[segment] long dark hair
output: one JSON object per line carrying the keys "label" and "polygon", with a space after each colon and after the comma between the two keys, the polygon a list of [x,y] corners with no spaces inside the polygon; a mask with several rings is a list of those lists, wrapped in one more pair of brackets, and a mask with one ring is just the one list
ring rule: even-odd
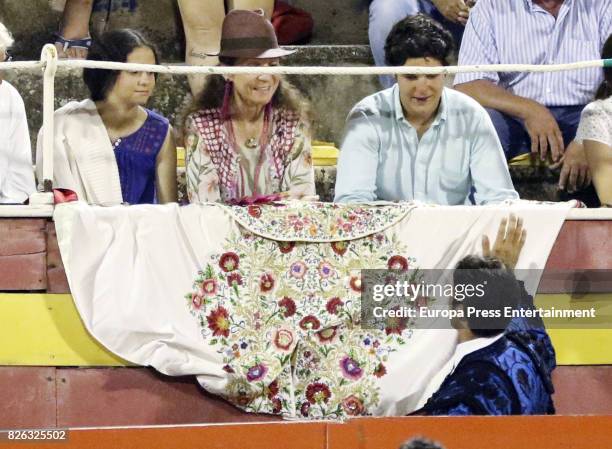
{"label": "long dark hair", "polygon": [[[279,108],[284,108],[298,114],[308,127],[312,126],[312,110],[309,102],[293,84],[281,76],[279,85],[275,93],[272,98],[272,106]],[[213,109],[222,107],[224,96],[226,82],[222,75],[208,75],[202,92],[194,101],[189,109],[189,113],[205,109]],[[232,66],[236,65],[237,58],[227,57],[219,57],[220,65]]]}
{"label": "long dark hair", "polygon": [[[605,99],[612,96],[612,68],[608,67],[609,68],[604,68],[604,80],[597,90],[596,95],[596,99]],[[602,52],[602,59],[612,59],[612,35],[609,35],[604,45]]]}
{"label": "long dark hair", "polygon": [[[142,47],[146,47],[152,50],[155,58],[155,64],[159,64],[159,58],[155,46],[150,42],[139,32],[131,29],[119,29],[106,32],[95,38],[92,46],[88,54],[87,60],[102,61],[126,62],[130,53],[137,48]],[[120,72],[115,70],[99,69],[91,69],[87,68],[83,70],[83,79],[89,90],[91,100],[96,101],[100,101],[105,100],[108,93],[114,86]]]}

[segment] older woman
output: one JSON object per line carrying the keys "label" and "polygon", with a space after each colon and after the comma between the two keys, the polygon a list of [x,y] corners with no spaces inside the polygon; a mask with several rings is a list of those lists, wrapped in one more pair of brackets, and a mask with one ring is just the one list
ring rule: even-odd
{"label": "older woman", "polygon": [[[595,101],[586,106],[582,113],[577,135],[577,139],[583,142],[589,166],[600,202],[605,207],[612,207],[612,68],[604,68],[604,80],[597,92]],[[607,39],[602,52],[602,59],[612,59],[612,36]]]}
{"label": "older woman", "polygon": [[[277,75],[240,75],[210,76],[202,94],[196,102],[197,112],[192,113],[187,119],[186,148],[187,190],[190,202],[220,201],[225,202],[239,201],[247,197],[279,193],[296,198],[314,195],[314,172],[311,159],[309,131],[308,105],[294,87]],[[248,11],[231,11],[224,20],[219,58],[222,65],[265,66],[277,66],[280,58],[292,52],[279,49],[271,23],[260,14]]]}
{"label": "older woman", "polygon": [[[32,167],[32,157],[26,113],[23,100],[17,90],[7,81],[2,79],[0,71],[0,203],[23,203],[35,189],[34,173]],[[13,44],[13,39],[4,25],[0,22],[0,62],[6,62],[11,60],[6,50]]]}
{"label": "older woman", "polygon": [[[177,200],[176,173],[176,151],[171,127],[167,119],[144,107],[154,91],[156,79],[153,73],[145,72],[133,72],[95,69],[85,69],[83,74],[85,83],[90,91],[90,98],[81,102],[71,102],[55,112],[54,175],[54,187],[73,190],[80,199],[91,203],[108,205],[124,203],[132,204],[173,202]],[[126,29],[110,31],[100,36],[92,46],[87,59],[96,60],[148,64],[156,64],[158,60],[154,47],[139,32]],[[42,157],[39,138],[38,159]]]}

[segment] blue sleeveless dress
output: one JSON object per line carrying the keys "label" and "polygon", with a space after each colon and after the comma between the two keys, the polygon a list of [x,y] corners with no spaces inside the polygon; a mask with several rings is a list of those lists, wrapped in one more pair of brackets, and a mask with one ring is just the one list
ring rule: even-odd
{"label": "blue sleeveless dress", "polygon": [[169,121],[164,117],[153,111],[146,109],[147,118],[142,126],[134,133],[116,140],[113,147],[118,168],[123,201],[130,204],[137,204],[156,203],[155,176],[156,158],[164,143],[169,127]]}

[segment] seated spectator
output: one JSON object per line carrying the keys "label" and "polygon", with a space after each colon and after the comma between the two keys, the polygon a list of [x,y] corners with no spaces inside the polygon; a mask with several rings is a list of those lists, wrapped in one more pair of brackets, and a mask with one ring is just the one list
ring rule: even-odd
{"label": "seated spectator", "polygon": [[[612,68],[604,68],[604,79],[596,94],[596,100],[588,105],[583,111],[576,138],[583,143],[595,187],[602,206],[612,207]],[[602,52],[602,59],[612,59],[612,35],[607,39]]]}
{"label": "seated spectator", "polygon": [[[30,194],[35,192],[34,172],[32,166],[32,154],[26,114],[23,100],[17,90],[7,81],[3,80],[0,71],[0,204],[20,204],[27,200]],[[11,60],[7,49],[14,43],[11,35],[4,25],[0,22],[0,62],[7,62]]]}
{"label": "seated spectator", "polygon": [[[83,78],[90,92],[90,99],[79,102],[73,101],[55,111],[54,171],[53,187],[73,190],[81,200],[96,204],[119,204],[164,203],[177,201],[176,164],[176,151],[172,129],[167,119],[144,107],[151,96],[157,79],[153,73],[92,69],[84,69]],[[153,46],[138,32],[125,29],[106,32],[93,44],[88,56],[89,60],[109,61],[148,64],[158,63],[157,54]],[[37,153],[37,169],[42,170],[42,140],[39,135]]]}
{"label": "seated spectator", "polygon": [[[573,192],[590,184],[590,177],[583,146],[575,138],[581,112],[587,102],[591,100],[601,80],[601,72],[595,69],[540,73],[519,72],[507,73],[459,73],[454,81],[456,89],[471,96],[488,109],[508,160],[529,152],[538,153],[543,161],[551,154],[552,161],[562,166],[558,187]],[[598,59],[604,42],[612,30],[612,2],[597,0],[570,1],[558,0],[519,0],[515,1],[479,0],[471,12],[459,54],[459,65],[492,64],[557,64]]]}
{"label": "seated spectator", "polygon": [[505,307],[533,309],[533,299],[525,290],[522,282],[517,281],[512,271],[525,240],[525,234],[520,219],[511,218],[506,229],[506,221],[502,221],[494,248],[492,258],[487,239],[483,244],[484,257],[467,256],[458,263],[454,275],[454,283],[477,287],[484,284],[484,296],[466,295],[463,301],[454,301],[454,308],[465,312],[469,309],[480,312],[499,312],[499,317],[483,318],[474,312],[464,318],[453,318],[452,325],[459,333],[459,343],[452,358],[431,381],[420,402],[426,404],[414,413],[424,415],[510,415],[555,414],[551,395],[554,391],[551,380],[551,373],[555,366],[555,353],[541,319],[512,318],[503,312]]}
{"label": "seated spectator", "polygon": [[[274,0],[230,0],[226,2],[222,0],[206,0],[204,7],[201,0],[178,0],[179,7],[185,32],[186,46],[185,62],[190,65],[204,65],[213,66],[218,63],[217,57],[209,55],[219,50],[219,44],[221,37],[221,27],[226,13],[225,4],[227,3],[228,11],[235,10],[248,10],[263,9],[266,18],[270,21],[274,6]],[[205,75],[189,76],[189,81],[192,93],[196,96],[201,93],[205,80]]]}
{"label": "seated spectator", "polygon": [[[190,202],[220,201],[225,202],[241,201],[246,197],[282,193],[295,198],[314,195],[315,191],[310,142],[309,106],[295,88],[280,76],[261,74],[257,75],[212,75],[208,77],[204,90],[195,103],[197,111],[188,116],[186,126],[186,161],[187,191]],[[279,65],[279,57],[292,53],[279,48],[271,23],[258,13],[249,11],[231,11],[224,20],[219,57],[221,64],[263,67]]]}
{"label": "seated spectator", "polygon": [[[424,202],[449,205],[465,204],[472,189],[475,204],[483,204],[518,198],[513,186],[500,144],[490,119],[484,109],[468,96],[444,87],[445,75],[401,75],[394,86],[365,98],[355,106],[348,116],[345,136],[340,152],[335,193],[335,202],[350,202],[418,200]],[[453,47],[452,36],[442,26],[427,16],[420,14],[408,17],[395,25],[388,38],[385,48],[387,64],[393,66],[420,66],[439,67],[447,64]]]}
{"label": "seated spectator", "polygon": [[[369,30],[368,30],[370,45],[376,65],[385,66],[385,58],[384,47],[386,39],[393,26],[405,17],[422,13],[430,16],[439,22],[453,34],[457,48],[461,41],[463,30],[468,18],[470,7],[474,2],[470,0],[369,0]],[[384,88],[392,86],[395,82],[394,76],[384,75],[379,78]]]}

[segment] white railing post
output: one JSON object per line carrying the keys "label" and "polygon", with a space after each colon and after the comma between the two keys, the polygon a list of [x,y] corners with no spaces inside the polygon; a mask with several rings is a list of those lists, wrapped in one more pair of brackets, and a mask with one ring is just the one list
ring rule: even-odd
{"label": "white railing post", "polygon": [[54,201],[52,189],[53,187],[53,154],[54,150],[53,146],[54,136],[54,80],[57,68],[58,55],[55,46],[51,44],[48,44],[43,47],[40,60],[43,68],[43,101],[42,148],[43,154],[41,162],[42,164],[42,179],[38,180],[42,187],[42,192],[36,192],[29,197],[29,205],[43,205],[48,204],[53,205]]}
{"label": "white railing post", "polygon": [[42,182],[44,192],[52,192],[53,178],[53,159],[54,150],[53,146],[54,138],[54,83],[57,66],[58,55],[56,47],[52,44],[48,44],[43,47],[41,55],[41,61],[45,64],[44,68],[43,83],[43,120],[42,135],[43,165],[42,169],[43,177]]}

